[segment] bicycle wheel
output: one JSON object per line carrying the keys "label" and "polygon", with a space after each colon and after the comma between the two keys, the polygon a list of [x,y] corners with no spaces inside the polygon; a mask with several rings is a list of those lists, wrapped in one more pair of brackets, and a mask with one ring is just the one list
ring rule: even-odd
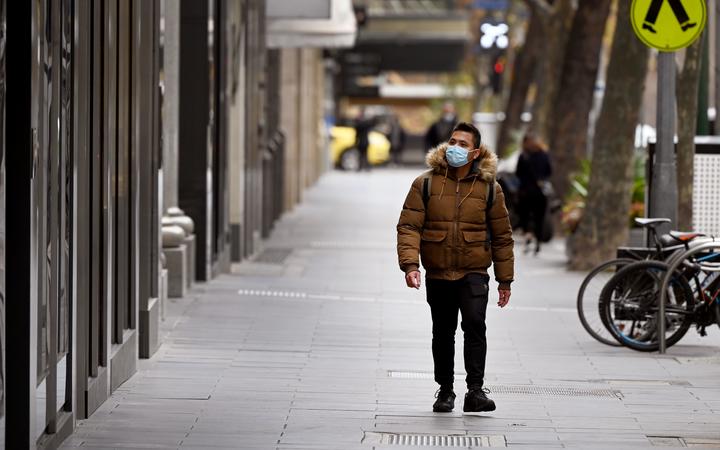
{"label": "bicycle wheel", "polygon": [[580,321],[585,330],[595,339],[604,344],[612,346],[621,346],[604,325],[600,316],[598,307],[602,290],[605,285],[617,272],[621,268],[637,260],[622,258],[608,261],[597,266],[585,277],[579,289],[577,297],[577,310]]}
{"label": "bicycle wheel", "polygon": [[[616,340],[623,345],[639,351],[656,351],[659,347],[657,331],[660,288],[669,265],[658,261],[640,261],[625,266],[607,283],[601,294],[600,303],[600,314],[604,324]],[[679,341],[686,333],[692,323],[695,300],[691,287],[682,275],[678,274],[671,278],[665,315],[666,327],[666,346],[670,347]]]}

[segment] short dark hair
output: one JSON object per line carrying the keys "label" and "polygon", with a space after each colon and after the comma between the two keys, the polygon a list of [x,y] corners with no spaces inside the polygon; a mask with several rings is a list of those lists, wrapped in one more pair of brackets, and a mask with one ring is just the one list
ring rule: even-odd
{"label": "short dark hair", "polygon": [[478,129],[472,123],[466,122],[459,122],[454,126],[453,132],[458,131],[468,132],[472,134],[474,143],[474,148],[479,148],[481,143],[481,135]]}

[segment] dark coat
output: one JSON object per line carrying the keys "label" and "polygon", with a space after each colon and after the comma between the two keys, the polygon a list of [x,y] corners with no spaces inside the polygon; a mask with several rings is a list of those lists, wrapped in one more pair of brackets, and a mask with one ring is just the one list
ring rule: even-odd
{"label": "dark coat", "polygon": [[425,136],[425,143],[426,149],[432,149],[449,140],[452,134],[452,131],[456,123],[456,118],[448,121],[443,118],[441,118],[433,123],[431,127],[428,130]]}
{"label": "dark coat", "polygon": [[356,144],[357,148],[363,150],[368,148],[369,144],[369,134],[375,124],[374,120],[370,119],[362,119],[357,122],[355,127],[356,135]]}
{"label": "dark coat", "polygon": [[520,155],[517,166],[516,173],[520,183],[519,190],[521,194],[528,194],[540,191],[539,182],[548,180],[552,174],[552,168],[550,158],[546,151],[525,151]]}

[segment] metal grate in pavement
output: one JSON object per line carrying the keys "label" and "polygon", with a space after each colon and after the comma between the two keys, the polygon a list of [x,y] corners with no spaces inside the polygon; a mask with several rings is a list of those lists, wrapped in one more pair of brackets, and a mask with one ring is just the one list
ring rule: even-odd
{"label": "metal grate in pavement", "polygon": [[[254,289],[238,289],[238,295],[245,296],[281,297],[288,298],[297,298],[319,300],[333,300],[359,302],[376,302],[377,298],[369,297],[353,296],[329,294],[311,293],[296,291],[287,291]],[[404,302],[401,300],[390,300],[394,302]],[[414,301],[407,301],[413,303],[417,303]]]}
{"label": "metal grate in pavement", "polygon": [[271,264],[283,264],[293,251],[293,248],[266,248],[253,259],[254,262],[264,263]]}
{"label": "metal grate in pavement", "polygon": [[[487,387],[493,394],[526,395],[538,395],[556,397],[587,397],[617,399],[623,397],[619,390],[607,389],[602,389],[582,388],[558,386],[524,385],[488,385]],[[388,376],[392,378],[411,379],[434,379],[433,374],[429,372],[395,371],[388,371]]]}
{"label": "metal grate in pavement", "polygon": [[540,395],[555,397],[585,397],[608,398],[617,399],[622,397],[620,391],[609,389],[591,389],[567,387],[555,386],[539,386],[535,385],[513,386],[492,386],[487,386],[491,393],[500,394]]}
{"label": "metal grate in pavement", "polygon": [[[394,371],[390,370],[387,375],[391,378],[410,379],[433,379],[434,377],[433,373],[429,372],[411,371]],[[456,375],[459,377],[463,376],[464,374],[457,373]]]}
{"label": "metal grate in pavement", "polygon": [[307,298],[307,294],[302,292],[283,291],[269,290],[262,290],[240,289],[238,292],[239,295],[244,296],[251,296],[274,297],[297,298]]}
{"label": "metal grate in pavement", "polygon": [[454,447],[471,448],[482,447],[507,447],[507,442],[504,435],[436,435],[404,433],[374,432],[366,432],[362,443],[371,443],[377,445],[411,446]]}

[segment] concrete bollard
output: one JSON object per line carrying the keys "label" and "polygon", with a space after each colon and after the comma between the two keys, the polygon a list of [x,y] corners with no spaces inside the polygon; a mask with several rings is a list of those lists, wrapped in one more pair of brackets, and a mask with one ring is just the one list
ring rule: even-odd
{"label": "concrete bollard", "polygon": [[187,287],[187,254],[186,256],[187,249],[184,243],[186,237],[183,229],[176,225],[162,226],[162,235],[163,253],[165,260],[167,275],[167,294],[169,298],[184,297]]}
{"label": "concrete bollard", "polygon": [[184,214],[180,208],[172,207],[167,209],[167,215],[162,218],[162,223],[163,227],[170,226],[176,226],[182,228],[185,236],[183,242],[186,248],[186,275],[185,280],[187,288],[191,288],[196,279],[195,269],[196,265],[195,261],[196,257],[196,247],[194,231],[194,223],[192,219]]}

